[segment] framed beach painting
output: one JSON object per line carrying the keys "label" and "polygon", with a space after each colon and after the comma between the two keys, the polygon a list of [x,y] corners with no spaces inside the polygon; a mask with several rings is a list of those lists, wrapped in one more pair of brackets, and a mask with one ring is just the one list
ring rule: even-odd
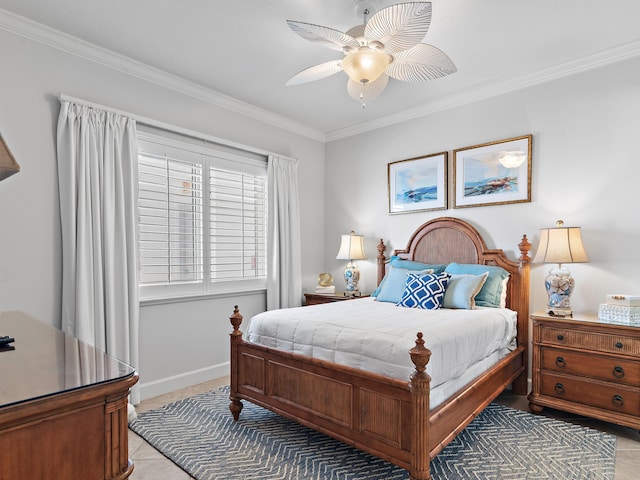
{"label": "framed beach painting", "polygon": [[457,149],[453,151],[454,185],[454,208],[459,208],[527,202],[531,200],[532,134],[519,137]]}
{"label": "framed beach painting", "polygon": [[447,166],[448,156],[447,152],[442,152],[425,156],[388,163],[388,185],[389,213],[394,214],[447,209]]}

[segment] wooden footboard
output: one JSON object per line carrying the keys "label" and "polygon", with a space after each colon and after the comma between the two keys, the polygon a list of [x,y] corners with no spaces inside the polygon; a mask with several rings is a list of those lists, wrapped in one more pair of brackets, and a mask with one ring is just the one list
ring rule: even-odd
{"label": "wooden footboard", "polygon": [[416,346],[408,352],[416,368],[408,383],[368,372],[296,354],[285,352],[244,341],[240,329],[243,317],[236,306],[232,315],[230,409],[236,421],[242,409],[241,400],[247,400],[408,470],[413,480],[430,480],[430,459],[436,455],[492,400],[524,369],[524,349],[518,349],[444,405],[431,412],[429,403],[429,377],[425,370],[431,353],[424,345],[421,332],[417,335]]}

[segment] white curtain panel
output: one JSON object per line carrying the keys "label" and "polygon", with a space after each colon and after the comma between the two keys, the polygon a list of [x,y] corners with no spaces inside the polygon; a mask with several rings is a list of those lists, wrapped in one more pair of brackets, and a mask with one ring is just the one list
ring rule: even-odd
{"label": "white curtain panel", "polygon": [[267,177],[268,185],[268,258],[267,310],[300,306],[302,301],[300,222],[298,180],[297,171],[298,161],[294,159],[270,155],[268,159]]}
{"label": "white curtain panel", "polygon": [[[62,101],[58,122],[57,147],[63,249],[62,328],[66,332],[137,368],[139,359],[138,345],[139,313],[137,271],[137,148],[135,120],[110,112],[101,111],[90,107]],[[140,400],[138,387],[133,388],[130,399],[136,405]]]}

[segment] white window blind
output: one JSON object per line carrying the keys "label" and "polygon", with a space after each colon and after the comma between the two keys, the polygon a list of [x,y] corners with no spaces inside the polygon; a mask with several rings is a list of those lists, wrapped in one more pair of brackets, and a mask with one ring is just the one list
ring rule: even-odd
{"label": "white window blind", "polygon": [[243,173],[210,168],[210,209],[211,281],[219,281],[233,279],[266,278],[266,178]]}
{"label": "white window blind", "polygon": [[199,282],[203,281],[203,222],[202,165],[141,153],[139,157],[139,244],[140,262],[139,281],[141,285]]}
{"label": "white window blind", "polygon": [[187,294],[212,293],[266,286],[266,231],[267,227],[266,160],[258,161],[200,145],[183,144],[172,139],[141,133],[139,140],[139,252],[140,263],[139,278],[142,298],[172,297]]}

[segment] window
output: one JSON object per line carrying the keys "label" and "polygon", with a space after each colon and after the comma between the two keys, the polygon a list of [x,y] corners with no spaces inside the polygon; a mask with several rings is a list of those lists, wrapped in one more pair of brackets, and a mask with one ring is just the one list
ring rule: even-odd
{"label": "window", "polygon": [[264,288],[266,284],[266,231],[267,227],[266,158],[257,159],[208,144],[196,145],[146,133],[139,133],[139,281],[142,299],[216,293]]}

